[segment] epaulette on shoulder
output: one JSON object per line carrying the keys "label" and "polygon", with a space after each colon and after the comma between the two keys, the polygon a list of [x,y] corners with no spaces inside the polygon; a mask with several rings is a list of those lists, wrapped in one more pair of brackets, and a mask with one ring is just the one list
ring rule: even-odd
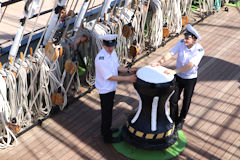
{"label": "epaulette on shoulder", "polygon": [[180,40],[181,43],[185,42],[184,41],[184,39]]}

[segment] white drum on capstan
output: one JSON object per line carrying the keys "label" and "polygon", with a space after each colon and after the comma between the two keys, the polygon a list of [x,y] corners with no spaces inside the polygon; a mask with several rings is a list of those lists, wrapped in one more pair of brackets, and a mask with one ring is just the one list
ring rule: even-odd
{"label": "white drum on capstan", "polygon": [[163,72],[168,69],[162,66],[154,66],[156,67],[149,66],[145,66],[141,68],[137,71],[137,73],[136,74],[138,78],[146,82],[152,83],[156,84],[169,82],[173,80],[175,76],[166,74]]}

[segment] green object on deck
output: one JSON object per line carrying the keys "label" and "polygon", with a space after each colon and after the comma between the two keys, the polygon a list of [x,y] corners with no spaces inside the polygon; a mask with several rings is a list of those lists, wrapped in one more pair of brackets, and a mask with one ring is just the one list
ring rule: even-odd
{"label": "green object on deck", "polygon": [[199,4],[197,0],[196,3],[195,1],[193,5],[192,3],[191,10],[192,12],[198,9],[199,8]]}
{"label": "green object on deck", "polygon": [[238,0],[238,2],[234,4],[232,3],[225,3],[225,5],[229,6],[236,7],[240,6],[240,1]]}
{"label": "green object on deck", "polygon": [[[160,150],[145,150],[131,145],[123,141],[119,143],[114,143],[112,144],[113,146],[116,150],[117,151],[125,156],[125,157],[136,160],[167,160],[175,157],[181,153],[186,147],[187,141],[186,137],[181,129],[178,132],[179,139],[173,145],[166,149]],[[118,133],[113,136],[120,134]]]}
{"label": "green object on deck", "polygon": [[80,66],[78,68],[78,72],[79,76],[83,75],[85,73],[86,69]]}

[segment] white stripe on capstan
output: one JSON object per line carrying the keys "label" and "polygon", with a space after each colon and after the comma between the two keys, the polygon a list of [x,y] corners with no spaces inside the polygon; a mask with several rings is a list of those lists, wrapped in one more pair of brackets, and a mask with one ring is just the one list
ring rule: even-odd
{"label": "white stripe on capstan", "polygon": [[142,108],[142,101],[140,96],[136,90],[135,91],[138,97],[139,101],[138,109],[134,117],[131,121],[132,124],[135,123],[139,116],[141,112]]}
{"label": "white stripe on capstan", "polygon": [[167,117],[167,118],[171,124],[172,122],[173,124],[173,122],[170,116],[169,115],[168,111],[167,110],[167,105],[171,96],[173,95],[174,91],[172,91],[172,92],[167,99],[165,103],[165,113]]}
{"label": "white stripe on capstan", "polygon": [[151,129],[152,131],[156,131],[157,129],[157,112],[159,97],[157,96],[156,95],[153,99],[152,105],[151,120]]}

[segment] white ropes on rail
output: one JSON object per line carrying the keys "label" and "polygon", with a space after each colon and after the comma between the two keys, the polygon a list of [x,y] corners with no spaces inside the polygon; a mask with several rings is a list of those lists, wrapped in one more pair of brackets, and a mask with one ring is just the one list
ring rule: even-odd
{"label": "white ropes on rail", "polygon": [[182,0],[181,3],[181,7],[182,15],[185,16],[189,16],[191,11],[192,1],[193,0]]}
{"label": "white ropes on rail", "polygon": [[[33,84],[29,85],[29,89],[30,91],[28,96],[30,97],[29,104],[29,109],[31,113],[33,122],[36,122],[38,119],[39,115],[38,110],[38,106],[36,101],[33,102],[32,100],[34,97],[34,96],[37,92],[37,83],[31,83]],[[37,65],[38,61],[37,57],[34,57],[30,55],[29,54],[25,60],[28,65],[29,76],[30,82],[33,82],[33,78],[37,73],[38,75],[37,70]],[[32,107],[30,109],[30,102],[32,103]]]}
{"label": "white ropes on rail", "polygon": [[11,131],[7,125],[8,122],[10,122],[10,116],[11,112],[10,107],[7,100],[7,91],[6,84],[4,79],[1,74],[0,77],[0,103],[0,123],[0,147],[1,149],[6,148],[10,146],[12,146],[14,141],[17,143],[17,140],[15,136],[12,131]]}
{"label": "white ropes on rail", "polygon": [[14,64],[17,69],[19,74],[18,75],[17,79],[18,79],[17,89],[18,105],[19,106],[18,117],[21,117],[21,126],[26,127],[26,126],[30,126],[31,120],[31,114],[29,109],[28,106],[27,89],[28,91],[27,76],[27,70],[28,66],[25,61],[24,63],[19,59],[20,62],[18,62],[24,64],[21,66],[17,63]]}
{"label": "white ropes on rail", "polygon": [[214,4],[214,1],[212,0],[199,0],[200,11],[202,15],[202,12],[212,12]]}
{"label": "white ropes on rail", "polygon": [[170,30],[170,31],[174,33],[180,33],[180,32],[182,28],[182,18],[180,6],[180,0],[171,0],[169,6],[170,4],[169,10],[170,8],[170,12],[168,13],[170,18],[169,17],[167,22]]}
{"label": "white ropes on rail", "polygon": [[8,98],[9,104],[11,111],[10,119],[12,123],[20,125],[19,124],[17,118],[18,106],[17,89],[16,77],[14,75],[11,71],[7,70],[6,71],[6,86],[9,92],[8,93]]}
{"label": "white ropes on rail", "polygon": [[151,30],[150,45],[153,47],[158,48],[158,46],[162,43],[163,33],[163,14],[161,1],[157,0],[152,0],[150,3],[150,8],[152,13],[151,24]]}
{"label": "white ropes on rail", "polygon": [[[34,96],[34,99],[31,101],[30,108],[32,108],[34,102],[37,101],[37,109],[40,114],[44,116],[49,114],[51,110],[52,106],[51,107],[50,93],[48,88],[49,84],[49,77],[50,71],[52,67],[54,64],[51,65],[51,67],[50,69],[48,65],[45,60],[40,67],[40,71],[39,84],[37,92]],[[38,56],[42,58],[47,58],[41,53],[40,49],[38,52]]]}

